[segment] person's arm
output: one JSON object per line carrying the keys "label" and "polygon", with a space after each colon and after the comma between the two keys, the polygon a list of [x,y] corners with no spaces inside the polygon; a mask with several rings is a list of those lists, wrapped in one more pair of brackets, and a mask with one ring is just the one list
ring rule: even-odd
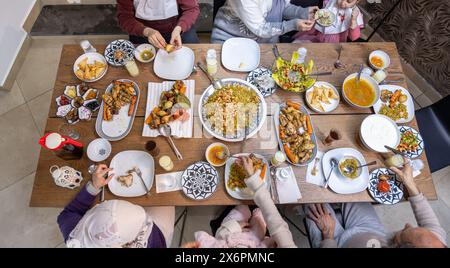
{"label": "person's arm", "polygon": [[181,31],[183,32],[187,32],[195,23],[200,13],[200,9],[197,0],[177,0],[178,6],[181,11],[181,15],[178,20],[177,25],[181,27]]}
{"label": "person's arm", "polygon": [[67,240],[70,234],[75,227],[89,209],[90,209],[94,202],[96,197],[100,191],[100,189],[108,183],[112,179],[113,175],[105,176],[113,169],[109,169],[105,164],[101,164],[97,166],[97,168],[92,176],[92,180],[87,183],[81,190],[73,200],[69,203],[59,215],[57,219],[57,222],[62,233],[65,241]]}
{"label": "person's arm", "polygon": [[408,199],[410,203],[414,213],[417,222],[419,226],[427,229],[436,235],[441,242],[446,245],[446,232],[441,226],[438,219],[435,214],[429,203],[422,193],[420,193],[414,196],[410,196]]}
{"label": "person's arm", "polygon": [[297,247],[293,240],[292,234],[289,229],[288,225],[283,219],[279,213],[268,191],[260,177],[260,172],[259,170],[244,182],[255,192],[253,199],[256,204],[260,209],[262,213],[271,237],[274,239],[278,247],[283,248],[293,248]]}
{"label": "person's arm", "polygon": [[283,18],[287,20],[298,19],[303,19],[307,20],[311,19],[314,15],[315,12],[319,9],[317,6],[304,8],[303,7],[294,5],[289,3],[285,7],[283,11]]}
{"label": "person's arm", "polygon": [[57,222],[61,231],[63,235],[64,241],[66,241],[73,230],[84,215],[92,206],[99,191],[93,187],[91,182],[88,182],[86,186],[82,188],[75,198],[69,203],[59,215],[57,219]]}
{"label": "person's arm", "polygon": [[133,2],[133,0],[117,0],[117,17],[119,26],[130,35],[140,36],[144,36],[145,25],[138,21],[135,17],[135,12]]}
{"label": "person's arm", "polygon": [[260,9],[259,5],[259,1],[251,0],[237,0],[233,1],[229,1],[227,2],[234,11],[245,25],[252,33],[261,38],[270,38],[274,36],[278,36],[291,31],[297,30],[298,19],[294,19],[280,22],[267,22]]}
{"label": "person's arm", "polygon": [[446,245],[446,232],[441,226],[438,219],[435,214],[429,203],[422,193],[421,193],[414,180],[412,168],[409,160],[405,158],[404,159],[405,164],[402,170],[395,167],[390,167],[398,176],[403,183],[409,195],[408,199],[410,203],[414,213],[417,222],[419,226],[427,229],[432,232],[437,236],[440,241]]}

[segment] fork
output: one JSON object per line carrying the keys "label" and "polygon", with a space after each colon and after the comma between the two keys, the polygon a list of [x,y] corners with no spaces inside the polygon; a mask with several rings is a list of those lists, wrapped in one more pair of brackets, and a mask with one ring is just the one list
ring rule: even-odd
{"label": "fork", "polygon": [[136,173],[140,179],[146,191],[146,195],[150,195],[150,189],[148,189],[147,185],[145,183],[144,179],[143,179],[141,170],[137,167],[134,167],[132,171]]}

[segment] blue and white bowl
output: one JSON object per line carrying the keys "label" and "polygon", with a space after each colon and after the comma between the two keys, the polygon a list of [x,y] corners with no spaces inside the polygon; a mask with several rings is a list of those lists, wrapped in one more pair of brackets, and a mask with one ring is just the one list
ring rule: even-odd
{"label": "blue and white bowl", "polygon": [[[398,203],[403,197],[403,185],[398,179],[396,174],[392,170],[385,168],[379,168],[374,170],[370,173],[369,180],[368,190],[372,197],[378,202],[382,204],[387,204],[392,205]],[[387,193],[383,193],[378,190],[379,176],[384,174],[392,177],[388,181],[391,190]]]}
{"label": "blue and white bowl", "polygon": [[405,152],[405,156],[410,159],[414,159],[420,157],[424,150],[424,143],[423,139],[418,131],[408,126],[399,126],[398,128],[400,132],[400,136],[405,132],[409,130],[413,133],[417,140],[418,144],[417,150],[412,152]]}

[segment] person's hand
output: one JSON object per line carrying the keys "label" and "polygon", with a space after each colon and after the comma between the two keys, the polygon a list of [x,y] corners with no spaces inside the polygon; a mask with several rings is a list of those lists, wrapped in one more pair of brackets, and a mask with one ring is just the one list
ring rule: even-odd
{"label": "person's hand", "polygon": [[177,49],[181,48],[182,44],[182,40],[181,35],[182,30],[180,26],[176,26],[172,32],[171,37],[170,44],[174,45],[175,47],[175,49]]}
{"label": "person's hand", "polygon": [[334,233],[336,221],[329,211],[321,204],[313,204],[309,206],[308,207],[307,216],[313,220],[316,224],[320,231],[322,232],[323,240],[328,239],[334,239]]}
{"label": "person's hand", "polygon": [[252,160],[249,157],[245,156],[240,156],[236,161],[237,164],[243,167],[246,172],[249,178],[251,176],[255,173],[255,171]]}
{"label": "person's hand", "polygon": [[317,6],[311,6],[313,7],[309,7],[308,10],[309,16],[309,20],[314,20],[315,16],[315,14],[319,9],[319,7]]}
{"label": "person's hand", "polygon": [[303,20],[299,19],[297,23],[297,30],[299,31],[303,31],[303,32],[311,30],[314,25],[314,21],[310,20]]}
{"label": "person's hand", "polygon": [[160,32],[154,29],[150,28],[145,28],[144,31],[144,37],[145,35],[148,39],[149,43],[156,47],[160,49],[164,49],[165,48],[167,44],[164,38],[160,33]]}
{"label": "person's hand", "polygon": [[410,160],[404,157],[403,158],[405,163],[402,169],[400,170],[399,168],[395,167],[388,167],[392,170],[397,174],[399,178],[406,187],[410,196],[414,196],[419,194],[420,192],[417,187],[413,177],[413,171],[410,162]]}
{"label": "person's hand", "polygon": [[92,185],[97,189],[99,189],[107,184],[112,179],[113,175],[110,175],[106,178],[105,178],[108,172],[111,171],[112,171],[112,169],[107,167],[105,164],[99,164],[96,168],[95,172],[92,175]]}

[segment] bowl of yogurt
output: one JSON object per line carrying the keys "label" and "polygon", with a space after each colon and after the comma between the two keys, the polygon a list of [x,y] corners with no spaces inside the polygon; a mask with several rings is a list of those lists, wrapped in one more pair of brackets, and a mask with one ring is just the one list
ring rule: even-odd
{"label": "bowl of yogurt", "polygon": [[385,148],[386,145],[393,148],[397,148],[400,142],[400,133],[397,126],[395,122],[389,118],[383,115],[374,114],[369,116],[365,118],[361,124],[360,131],[360,137],[363,144],[368,149],[380,153],[386,153],[390,151]]}

